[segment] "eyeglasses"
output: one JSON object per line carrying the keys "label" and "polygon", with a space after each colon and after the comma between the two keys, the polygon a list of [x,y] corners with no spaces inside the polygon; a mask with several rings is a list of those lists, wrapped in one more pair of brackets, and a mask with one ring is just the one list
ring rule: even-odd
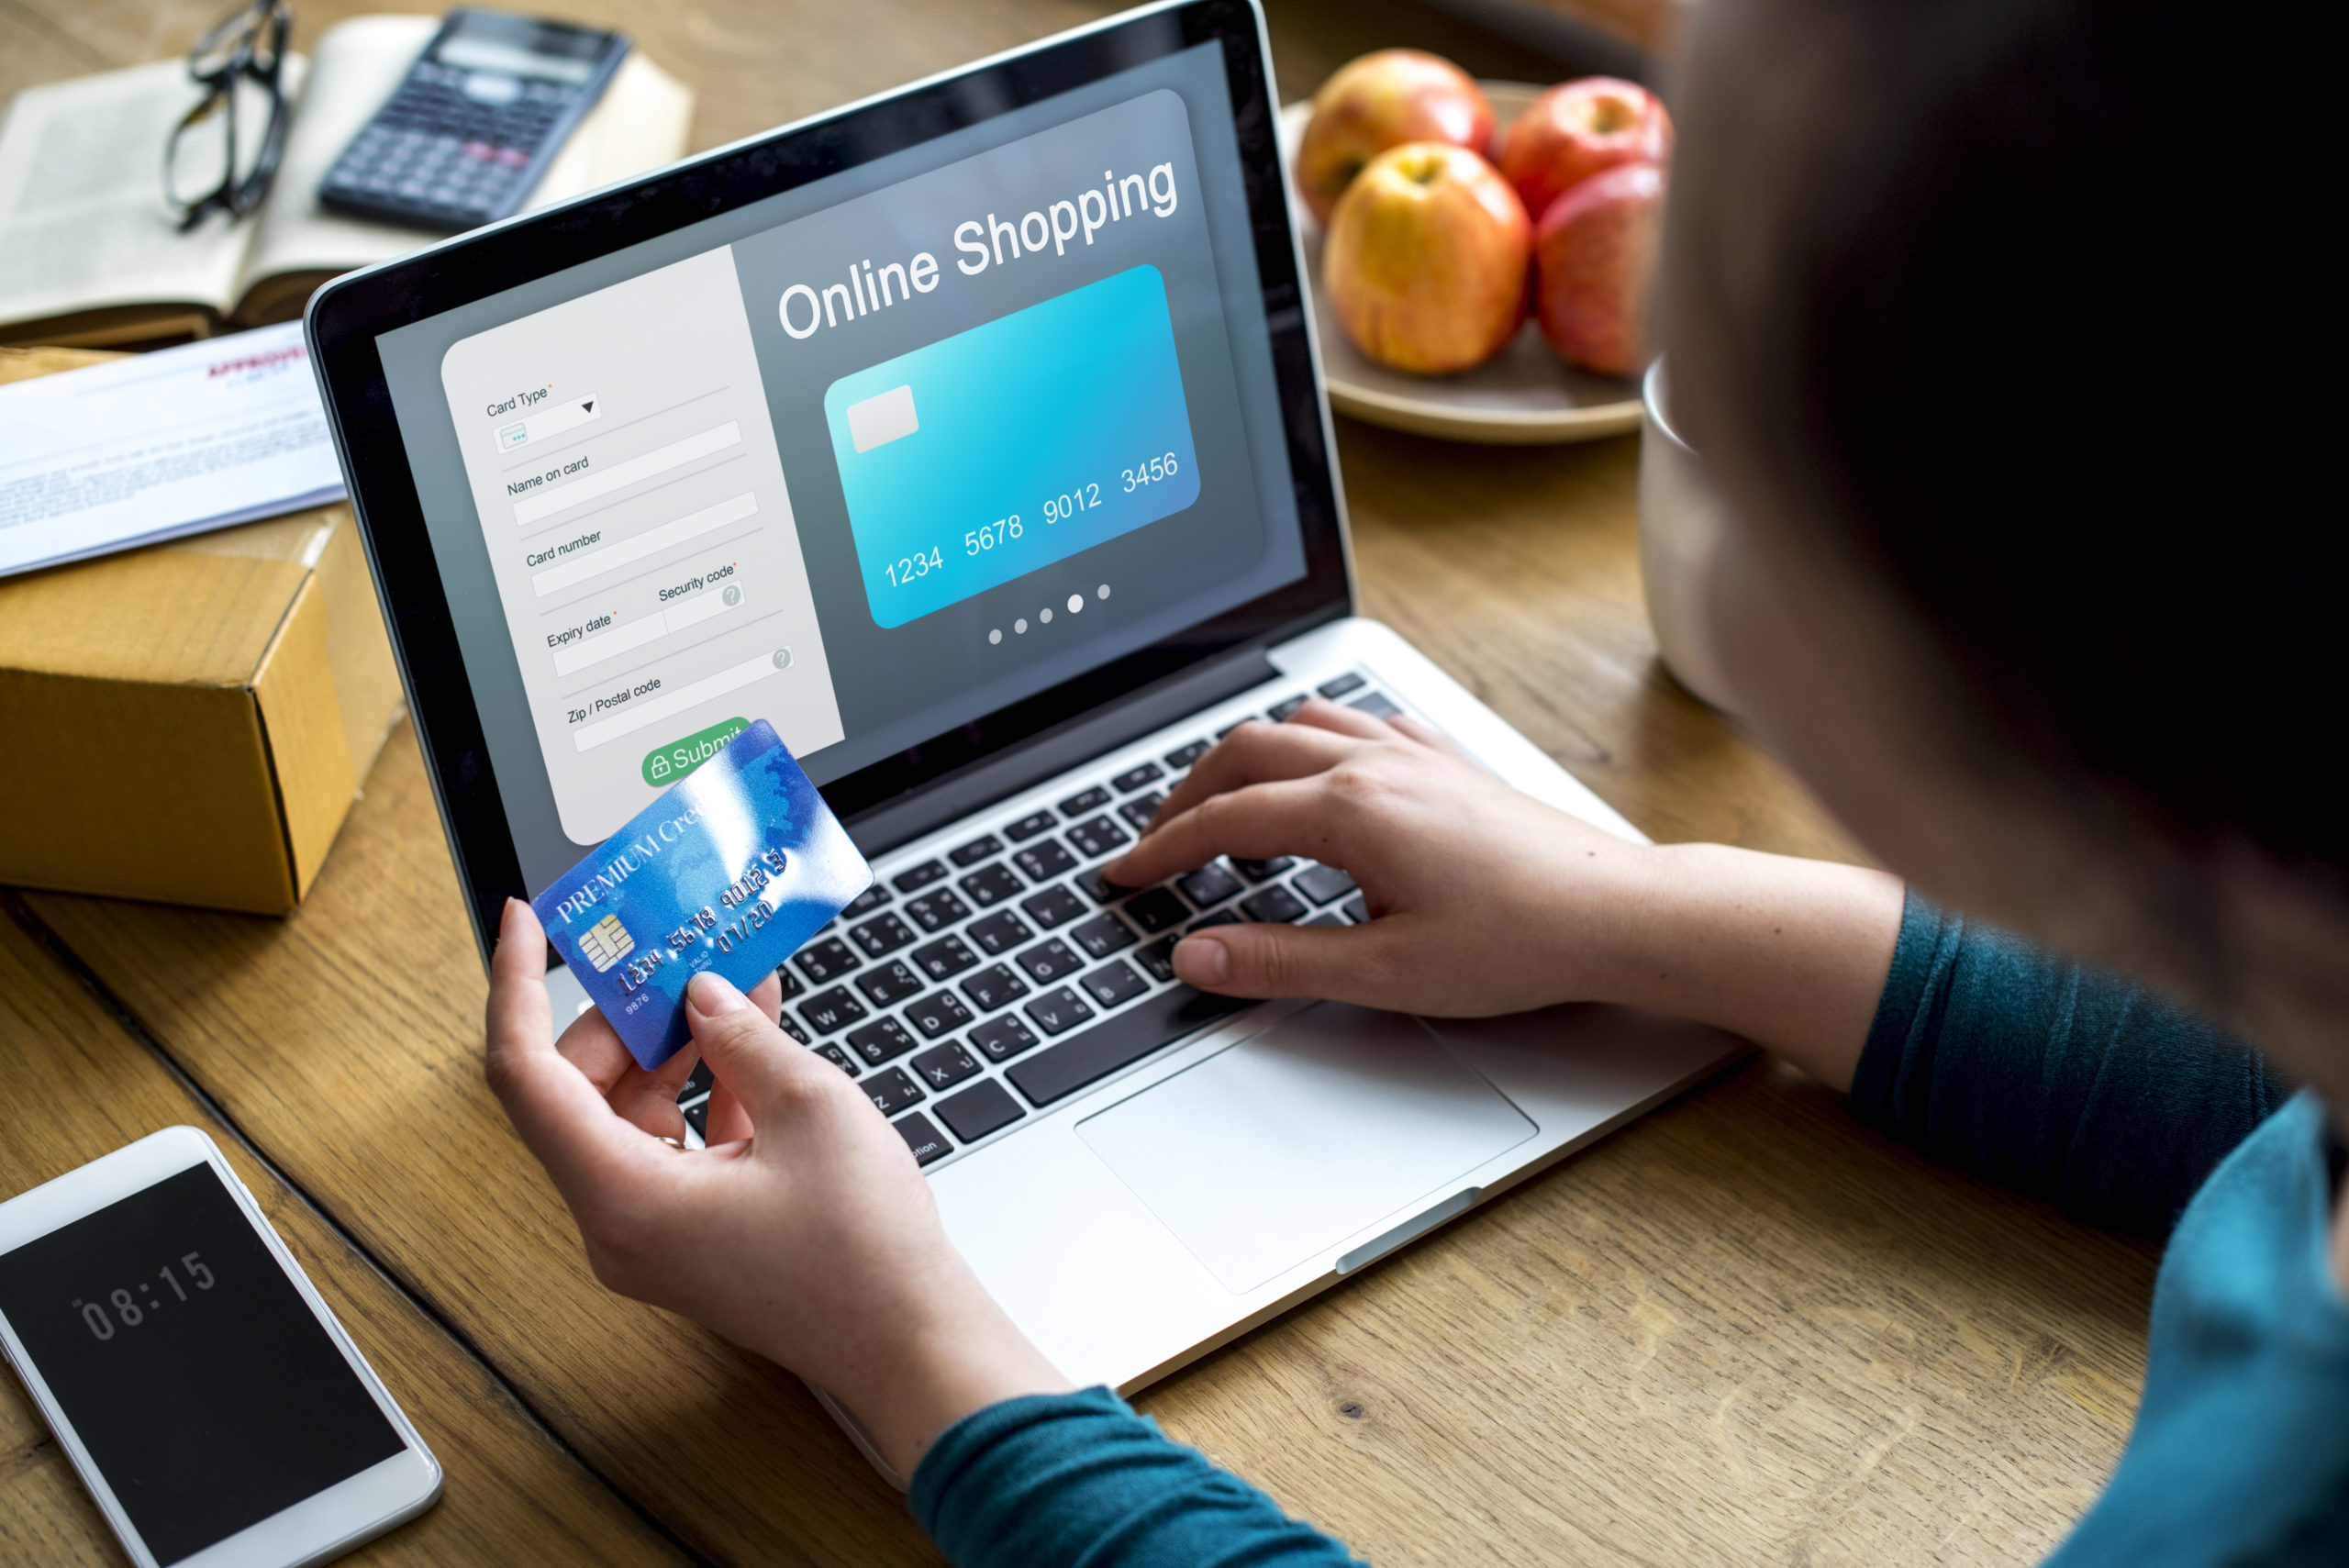
{"label": "eyeglasses", "polygon": [[194,228],[212,211],[227,212],[232,224],[258,208],[279,168],[287,130],[289,106],[280,81],[293,17],[288,0],[253,0],[200,37],[187,57],[191,79],[206,90],[204,98],[183,117],[171,133],[164,157],[164,191],[184,231]]}

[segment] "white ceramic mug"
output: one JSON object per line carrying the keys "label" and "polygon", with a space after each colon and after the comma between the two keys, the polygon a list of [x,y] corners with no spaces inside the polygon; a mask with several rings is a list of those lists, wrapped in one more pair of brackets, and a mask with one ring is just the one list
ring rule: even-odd
{"label": "white ceramic mug", "polygon": [[1665,667],[1684,688],[1717,709],[1730,709],[1730,692],[1709,637],[1706,593],[1719,549],[1721,526],[1720,504],[1696,453],[1674,429],[1667,417],[1665,363],[1661,358],[1651,365],[1642,381],[1643,417],[1638,497],[1642,578],[1649,618]]}

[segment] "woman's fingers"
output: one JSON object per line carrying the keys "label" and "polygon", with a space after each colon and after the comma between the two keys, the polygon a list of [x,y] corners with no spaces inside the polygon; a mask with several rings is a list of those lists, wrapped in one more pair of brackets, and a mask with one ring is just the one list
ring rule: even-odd
{"label": "woman's fingers", "polygon": [[1397,984],[1411,981],[1408,924],[1382,919],[1363,927],[1329,928],[1250,923],[1219,927],[1187,937],[1172,951],[1177,976],[1198,989],[1247,997],[1313,997],[1386,1007],[1401,994]]}
{"label": "woman's fingers", "polygon": [[508,901],[492,961],[485,1062],[488,1079],[519,1133],[577,1208],[583,1196],[607,1186],[631,1158],[639,1134],[614,1117],[601,1091],[553,1048],[550,1006],[544,985],[544,934],[528,905]]}
{"label": "woman's fingers", "polygon": [[1362,740],[1391,739],[1397,727],[1375,716],[1316,696],[1283,721],[1287,725],[1311,727]]}
{"label": "woman's fingers", "polygon": [[1332,808],[1331,793],[1319,776],[1252,784],[1208,798],[1179,815],[1158,823],[1121,859],[1104,868],[1104,873],[1119,886],[1150,886],[1170,876],[1197,868],[1220,853],[1244,859],[1266,859],[1280,855],[1303,855],[1332,863],[1346,863],[1336,846],[1343,817]]}
{"label": "woman's fingers", "polygon": [[1310,776],[1333,765],[1354,749],[1356,742],[1326,728],[1253,721],[1240,728],[1202,756],[1160,806],[1152,826],[1162,825],[1209,797],[1251,784]]}

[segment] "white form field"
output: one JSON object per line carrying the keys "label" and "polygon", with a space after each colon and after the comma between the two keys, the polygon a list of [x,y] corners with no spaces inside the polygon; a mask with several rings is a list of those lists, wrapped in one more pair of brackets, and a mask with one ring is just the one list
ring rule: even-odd
{"label": "white form field", "polygon": [[793,658],[789,648],[779,648],[640,703],[631,703],[627,709],[612,717],[584,725],[572,732],[576,750],[583,753],[710,699],[740,689],[788,668]]}
{"label": "white form field", "polygon": [[535,596],[543,597],[755,514],[759,510],[755,493],[747,492],[613,544],[580,554],[569,561],[537,573],[530,579]]}
{"label": "white form field", "polygon": [[566,676],[739,607],[743,601],[743,591],[736,584],[702,593],[636,618],[607,632],[555,651],[552,657],[557,674]]}
{"label": "white form field", "polygon": [[512,505],[516,524],[525,527],[592,499],[598,498],[635,482],[666,473],[699,458],[740,443],[740,421],[730,420],[571,482],[524,495]]}

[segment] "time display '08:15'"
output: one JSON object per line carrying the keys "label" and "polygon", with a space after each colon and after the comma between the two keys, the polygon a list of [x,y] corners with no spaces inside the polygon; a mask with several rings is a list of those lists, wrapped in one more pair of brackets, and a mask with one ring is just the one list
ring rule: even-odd
{"label": "time display '08:15'", "polygon": [[[95,1339],[103,1342],[116,1338],[117,1320],[123,1329],[136,1329],[171,1302],[150,1284],[144,1286],[145,1303],[128,1287],[116,1287],[101,1302],[74,1298],[72,1304]],[[179,1259],[179,1273],[168,1263],[158,1271],[159,1276],[182,1304],[193,1300],[186,1284],[182,1284],[182,1273],[197,1292],[209,1291],[217,1283],[212,1270],[201,1261],[199,1252],[192,1251]],[[114,1309],[111,1316],[106,1308],[109,1302]]]}

